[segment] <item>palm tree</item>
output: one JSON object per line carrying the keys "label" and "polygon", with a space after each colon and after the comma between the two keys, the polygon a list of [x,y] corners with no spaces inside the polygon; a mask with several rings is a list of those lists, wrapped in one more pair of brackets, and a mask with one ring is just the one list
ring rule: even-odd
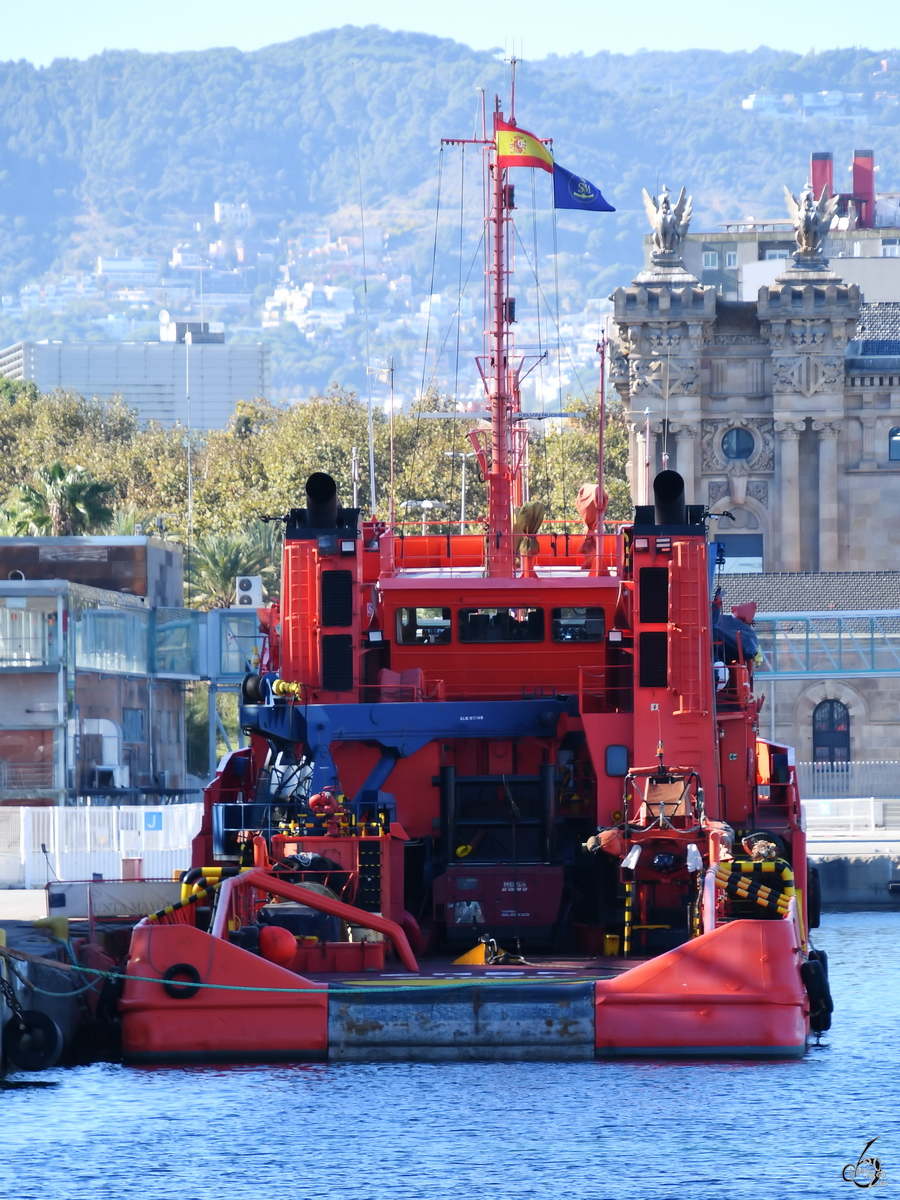
{"label": "palm tree", "polygon": [[113,516],[112,510],[104,501],[115,490],[111,483],[96,480],[83,468],[79,466],[67,468],[58,460],[49,466],[37,468],[30,483],[20,485],[14,507],[6,515],[9,524],[17,534],[68,536],[95,532],[108,526]]}
{"label": "palm tree", "polygon": [[119,536],[134,536],[138,525],[142,527],[145,537],[155,534],[155,526],[152,518],[132,504],[119,505],[114,509],[112,518],[109,528],[109,534]]}
{"label": "palm tree", "polygon": [[209,533],[196,536],[186,554],[186,575],[190,585],[189,603],[192,608],[223,608],[233,605],[235,594],[235,578],[240,575],[261,575],[268,590],[274,583],[277,573],[274,537],[267,532],[261,534],[254,529],[247,533]]}

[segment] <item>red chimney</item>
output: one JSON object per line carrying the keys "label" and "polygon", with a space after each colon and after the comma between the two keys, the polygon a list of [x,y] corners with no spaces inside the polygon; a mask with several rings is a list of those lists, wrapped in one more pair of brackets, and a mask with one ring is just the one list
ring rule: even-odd
{"label": "red chimney", "polygon": [[833,183],[833,154],[829,152],[813,152],[811,156],[811,185],[817,201],[821,195],[824,187],[826,193],[829,198],[834,194]]}
{"label": "red chimney", "polygon": [[873,228],[875,213],[875,181],[874,154],[872,150],[854,150],[852,171],[853,177],[853,193],[856,200],[859,213],[859,226],[863,228]]}

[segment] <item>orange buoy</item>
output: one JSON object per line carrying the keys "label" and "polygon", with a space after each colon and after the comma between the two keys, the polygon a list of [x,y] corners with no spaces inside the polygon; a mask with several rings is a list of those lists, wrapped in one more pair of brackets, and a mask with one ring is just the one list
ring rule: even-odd
{"label": "orange buoy", "polygon": [[296,937],[288,930],[279,926],[265,926],[260,929],[259,948],[261,956],[267,960],[281,966],[288,966],[294,959],[297,948]]}

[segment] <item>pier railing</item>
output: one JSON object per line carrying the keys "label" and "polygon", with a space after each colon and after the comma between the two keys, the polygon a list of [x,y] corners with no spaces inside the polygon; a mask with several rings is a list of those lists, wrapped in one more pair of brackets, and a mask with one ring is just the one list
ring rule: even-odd
{"label": "pier railing", "polygon": [[808,836],[819,837],[830,835],[842,836],[880,833],[886,830],[886,803],[871,797],[825,800],[807,800],[802,803]]}
{"label": "pier railing", "polygon": [[799,762],[796,767],[801,798],[805,800],[826,799],[846,799],[862,797],[872,797],[876,799],[900,799],[900,760],[883,761],[856,761],[844,763],[818,762]]}

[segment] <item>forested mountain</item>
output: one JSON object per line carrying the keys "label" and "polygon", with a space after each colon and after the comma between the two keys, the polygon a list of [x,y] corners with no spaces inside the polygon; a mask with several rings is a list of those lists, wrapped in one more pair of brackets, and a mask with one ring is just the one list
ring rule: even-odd
{"label": "forested mountain", "polygon": [[[389,241],[394,270],[411,275],[413,300],[428,288],[440,136],[472,136],[478,119],[479,89],[506,91],[507,66],[498,58],[451,41],[371,27],[338,29],[248,53],[227,49],[169,55],[111,51],[85,61],[59,60],[40,70],[23,61],[0,64],[0,291],[14,297],[24,285],[68,271],[94,272],[98,254],[170,256],[174,242],[192,230],[204,244],[215,200],[250,204],[258,233],[274,246],[272,277],[255,276],[257,310],[286,258],[288,240],[328,223],[336,233],[358,234],[359,175],[368,218]],[[631,275],[641,260],[642,186],[686,184],[694,196],[695,229],[749,213],[782,215],[781,184],[803,185],[811,149],[834,149],[839,185],[854,145],[873,145],[880,168],[879,188],[900,187],[900,111],[893,51],[856,49],[801,56],[761,48],[751,53],[687,52],[555,57],[522,64],[517,79],[517,114],[522,124],[553,141],[557,160],[600,185],[619,211],[611,218],[560,217],[562,285],[599,298]],[[778,118],[741,108],[742,97],[763,90],[777,94],[843,90],[854,93],[853,107],[836,120],[811,115],[798,104]],[[0,320],[0,337],[83,335],[101,307],[54,320],[26,307],[25,313]],[[438,256],[435,289],[455,283],[459,270],[448,239]],[[286,337],[282,360],[302,352]]]}

